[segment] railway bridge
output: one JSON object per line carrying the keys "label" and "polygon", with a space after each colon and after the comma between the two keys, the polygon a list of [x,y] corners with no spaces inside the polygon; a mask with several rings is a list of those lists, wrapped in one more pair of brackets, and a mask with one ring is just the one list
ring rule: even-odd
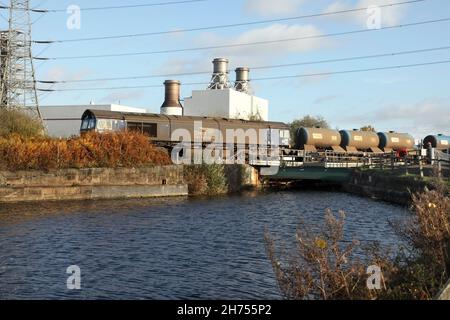
{"label": "railway bridge", "polygon": [[283,156],[278,163],[253,163],[254,166],[261,168],[268,165],[279,166],[277,174],[264,176],[266,180],[273,181],[284,182],[303,180],[315,180],[329,182],[348,182],[355,168],[364,168],[371,169],[378,168],[382,169],[395,168],[405,168],[406,172],[410,168],[415,167],[422,168],[425,160],[418,154],[411,154],[401,157],[394,153],[358,153],[352,154],[329,151],[321,152],[316,152],[298,151],[296,155],[292,156]]}

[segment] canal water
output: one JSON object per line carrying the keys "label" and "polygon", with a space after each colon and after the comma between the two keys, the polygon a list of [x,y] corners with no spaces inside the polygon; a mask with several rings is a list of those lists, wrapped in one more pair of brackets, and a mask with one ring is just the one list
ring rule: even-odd
{"label": "canal water", "polygon": [[[389,220],[405,219],[410,215],[405,208],[337,192],[319,191],[283,191],[264,194],[256,193],[212,199],[191,199],[185,198],[138,200],[72,202],[10,205],[0,204],[0,299],[23,298],[123,299],[279,299],[280,295],[271,266],[266,257],[263,236],[266,228],[285,244],[293,243],[300,218],[315,228],[323,223],[326,209],[345,210],[347,215],[346,232],[348,238],[364,241],[379,241],[385,246],[395,246],[399,240],[390,226]],[[67,266],[78,265],[81,271],[81,290],[67,290]]]}

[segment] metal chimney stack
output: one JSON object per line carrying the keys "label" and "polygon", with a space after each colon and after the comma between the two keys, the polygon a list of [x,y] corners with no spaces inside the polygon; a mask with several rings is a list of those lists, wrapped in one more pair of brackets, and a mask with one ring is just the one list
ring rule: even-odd
{"label": "metal chimney stack", "polygon": [[237,91],[249,94],[251,93],[250,82],[249,74],[250,70],[249,68],[245,67],[240,67],[235,70],[236,74],[236,79],[234,87],[236,91]]}
{"label": "metal chimney stack", "polygon": [[214,69],[210,84],[209,83],[208,89],[215,90],[220,90],[230,88],[230,85],[228,77],[228,63],[229,63],[228,59],[222,58],[217,58],[213,60]]}
{"label": "metal chimney stack", "polygon": [[183,107],[180,101],[180,87],[181,83],[177,80],[167,80],[164,82],[165,88],[165,100],[161,108],[161,114],[166,115],[170,115],[183,116]]}

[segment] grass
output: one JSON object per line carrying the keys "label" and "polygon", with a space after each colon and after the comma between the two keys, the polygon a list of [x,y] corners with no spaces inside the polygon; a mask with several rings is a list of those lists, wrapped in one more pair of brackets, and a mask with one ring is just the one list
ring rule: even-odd
{"label": "grass", "polygon": [[23,112],[18,110],[10,109],[0,108],[0,137],[6,137],[12,135],[18,135],[29,138],[34,137],[39,137],[43,136],[44,131],[42,125],[40,121],[29,116]]}

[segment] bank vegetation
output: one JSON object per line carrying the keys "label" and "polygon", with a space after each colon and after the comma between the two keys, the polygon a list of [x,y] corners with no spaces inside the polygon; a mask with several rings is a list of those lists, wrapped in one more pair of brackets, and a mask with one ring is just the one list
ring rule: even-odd
{"label": "bank vegetation", "polygon": [[[412,212],[413,216],[406,222],[391,223],[404,245],[398,248],[384,249],[378,244],[363,245],[356,240],[345,241],[345,212],[340,212],[337,216],[330,211],[326,213],[325,223],[321,231],[313,233],[305,223],[300,223],[296,236],[296,249],[291,252],[280,252],[275,240],[270,233],[266,231],[266,245],[268,256],[273,266],[281,292],[287,299],[434,299],[447,282],[450,274],[450,199],[445,188],[438,187],[432,191],[427,191],[413,196]],[[380,289],[369,290],[368,285],[368,266],[375,266],[381,270]]]}
{"label": "bank vegetation", "polygon": [[104,167],[108,168],[127,167],[137,167],[157,165],[168,165],[172,163],[168,154],[151,143],[149,137],[143,134],[135,132],[119,132],[103,134],[88,133],[80,137],[75,137],[67,139],[58,139],[39,136],[29,137],[16,134],[0,137],[0,170],[16,171],[21,170],[44,170],[74,168],[89,168]]}

